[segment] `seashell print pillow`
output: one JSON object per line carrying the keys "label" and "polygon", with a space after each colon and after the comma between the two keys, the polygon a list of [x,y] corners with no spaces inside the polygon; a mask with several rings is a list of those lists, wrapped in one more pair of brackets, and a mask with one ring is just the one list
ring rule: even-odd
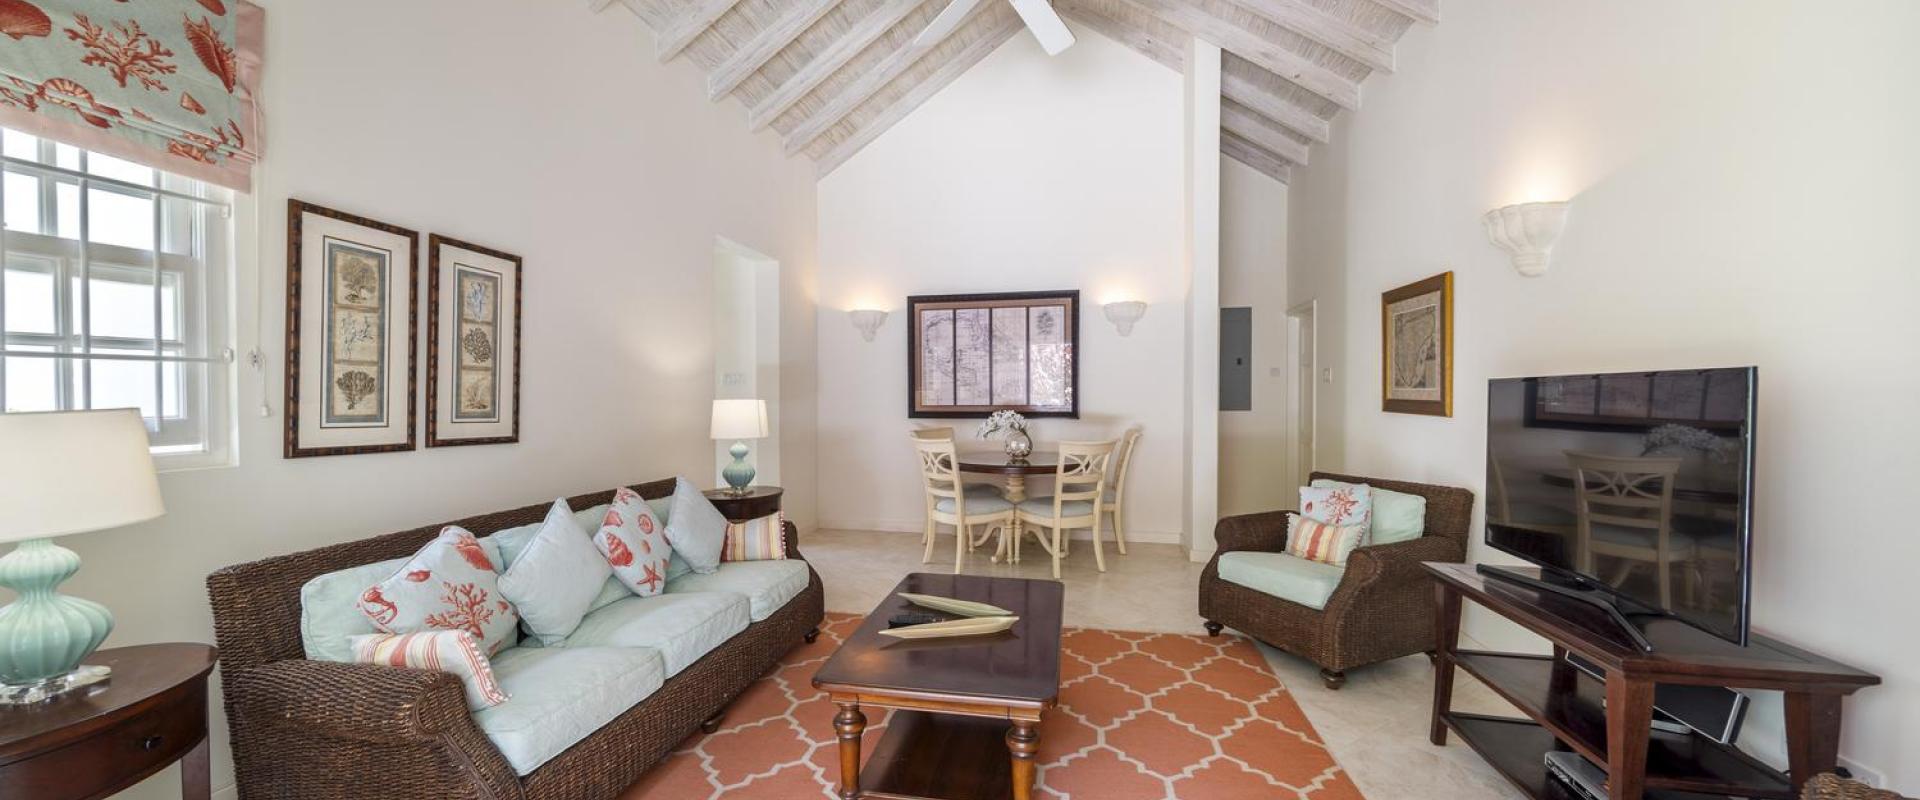
{"label": "seashell print pillow", "polygon": [[650,505],[631,489],[623,487],[616,491],[614,499],[593,539],[595,545],[611,566],[615,577],[636,594],[643,597],[659,595],[664,591],[672,550],[666,535],[666,525],[660,522]]}
{"label": "seashell print pillow", "polygon": [[440,630],[464,630],[490,655],[514,643],[520,618],[513,605],[500,594],[494,563],[473,534],[457,526],[449,526],[407,561],[392,576],[364,590],[356,606],[384,633],[419,633]]}

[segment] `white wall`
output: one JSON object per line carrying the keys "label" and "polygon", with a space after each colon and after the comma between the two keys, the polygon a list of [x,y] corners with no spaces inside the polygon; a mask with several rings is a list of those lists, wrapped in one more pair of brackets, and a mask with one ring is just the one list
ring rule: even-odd
{"label": "white wall", "polygon": [[[1442,25],[1415,28],[1400,44],[1397,74],[1369,81],[1364,112],[1349,118],[1292,183],[1292,299],[1320,299],[1323,364],[1334,367],[1336,382],[1323,388],[1322,464],[1349,471],[1461,485],[1483,494],[1485,381],[1492,376],[1756,363],[1761,372],[1754,595],[1756,628],[1881,674],[1887,685],[1862,691],[1847,704],[1842,754],[1886,773],[1895,789],[1919,794],[1920,638],[1905,620],[1920,544],[1897,505],[1920,479],[1912,450],[1920,429],[1911,408],[1920,377],[1909,365],[1920,325],[1910,306],[1920,290],[1920,246],[1910,232],[1920,217],[1920,95],[1912,90],[1920,59],[1909,38],[1920,25],[1920,4],[1890,0],[1807,3],[1784,0],[1623,0],[1607,3],[1451,0]],[[1379,412],[1379,292],[1450,268],[1457,271],[1456,417],[1449,420]],[[1488,209],[1524,199],[1573,199],[1572,221],[1546,278],[1523,279],[1486,240],[1478,219]],[[1777,709],[1761,708],[1745,743],[1768,758],[1779,758]],[[1519,638],[1490,617],[1475,616],[1468,635],[1506,647]]]}
{"label": "white wall", "polygon": [[[1182,529],[1185,278],[1183,271],[1183,101],[1180,75],[1092,32],[1076,27],[1079,43],[1058,57],[1047,58],[1028,35],[1017,36],[819,183],[819,458],[821,523],[825,527],[918,532],[924,522],[922,496],[907,439],[905,296],[925,294],[1077,289],[1082,293],[1080,373],[1081,420],[1037,420],[1037,441],[1114,436],[1131,423],[1145,426],[1129,489],[1131,536],[1177,541]],[[1136,298],[1152,304],[1130,337],[1121,338],[1103,316],[1101,302]],[[883,308],[893,313],[874,342],[863,342],[844,314],[852,308]],[[990,447],[970,440],[976,420],[956,420],[965,446]]]}
{"label": "white wall", "polygon": [[1298,498],[1288,470],[1289,424],[1287,405],[1290,381],[1287,376],[1287,187],[1239,162],[1222,158],[1221,306],[1253,309],[1252,410],[1220,412],[1220,445],[1219,514],[1228,516],[1293,507]]}
{"label": "white wall", "polygon": [[[811,164],[783,157],[777,139],[747,134],[739,106],[709,104],[699,71],[685,64],[659,66],[641,22],[625,12],[591,16],[583,5],[507,0],[269,1],[265,112],[269,122],[258,203],[258,249],[242,249],[240,350],[260,346],[270,356],[269,376],[241,367],[240,467],[163,475],[168,516],[150,525],[68,539],[87,564],[67,590],[111,606],[119,620],[108,646],[175,640],[213,640],[203,577],[221,566],[635,480],[681,474],[704,479],[714,458],[706,433],[714,361],[709,323],[714,237],[723,234],[782,261],[787,393],[785,421],[789,508],[809,512],[811,450],[813,180]],[[280,458],[285,201],[290,196],[519,253],[526,263],[522,444],[287,461]],[[170,768],[127,796],[178,797],[177,773]],[[215,731],[216,787],[232,783],[223,724]],[[255,286],[265,300],[256,338]],[[263,390],[276,416],[257,416]]]}

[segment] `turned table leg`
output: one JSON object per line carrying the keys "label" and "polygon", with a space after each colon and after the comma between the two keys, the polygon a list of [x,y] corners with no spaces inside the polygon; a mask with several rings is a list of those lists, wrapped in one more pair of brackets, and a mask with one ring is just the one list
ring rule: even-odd
{"label": "turned table leg", "polygon": [[[1007,476],[1007,500],[1016,506],[1026,499],[1026,479],[1024,475],[1015,474]],[[1020,542],[1023,535],[1023,529],[1017,512],[1011,522],[1011,535],[1008,559],[1009,563],[1017,563],[1019,559]]]}
{"label": "turned table leg", "polygon": [[1037,721],[1016,720],[1006,735],[1006,741],[1012,757],[1012,785],[1014,800],[1030,800],[1035,781],[1036,767],[1034,760],[1038,749]]}
{"label": "turned table leg", "polygon": [[837,702],[840,709],[834,720],[834,728],[838,736],[841,768],[839,795],[844,800],[857,800],[860,793],[861,740],[867,721],[857,701]]}

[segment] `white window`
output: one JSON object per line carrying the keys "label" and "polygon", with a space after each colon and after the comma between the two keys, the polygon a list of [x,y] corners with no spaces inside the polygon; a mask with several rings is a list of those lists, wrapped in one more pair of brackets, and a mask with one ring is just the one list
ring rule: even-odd
{"label": "white window", "polygon": [[0,251],[4,251],[4,280],[0,280],[0,410],[10,412],[137,407],[146,421],[157,462],[162,469],[228,463],[233,411],[231,192],[218,187],[12,130],[0,130],[0,163],[4,163],[4,190],[0,192]]}

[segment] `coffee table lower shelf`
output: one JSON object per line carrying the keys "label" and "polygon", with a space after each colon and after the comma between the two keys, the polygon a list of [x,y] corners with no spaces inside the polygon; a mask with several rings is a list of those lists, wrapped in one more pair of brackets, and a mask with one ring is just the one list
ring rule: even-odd
{"label": "coffee table lower shelf", "polygon": [[[1546,728],[1529,720],[1448,711],[1441,717],[1448,728],[1525,794],[1538,800],[1582,800],[1581,796],[1549,777],[1545,764],[1545,754],[1556,748],[1556,738]],[[1731,800],[1726,795],[1650,789],[1645,795],[1646,800]]]}
{"label": "coffee table lower shelf", "polygon": [[882,738],[861,770],[861,797],[894,800],[998,800],[1012,797],[1011,755],[1004,738],[1012,724],[1007,720],[894,710]]}

